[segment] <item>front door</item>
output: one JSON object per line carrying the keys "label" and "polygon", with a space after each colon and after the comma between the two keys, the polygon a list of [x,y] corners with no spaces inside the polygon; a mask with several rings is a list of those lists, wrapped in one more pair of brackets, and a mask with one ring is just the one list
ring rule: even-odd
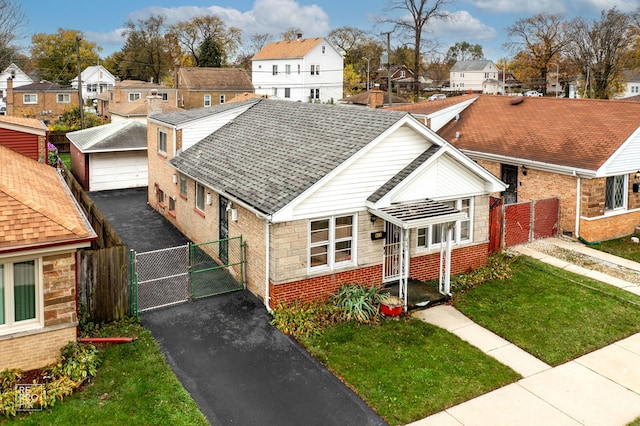
{"label": "front door", "polygon": [[383,268],[383,282],[392,282],[400,279],[401,265],[401,253],[402,249],[401,230],[398,226],[386,221],[386,231],[384,251]]}
{"label": "front door", "polygon": [[512,204],[517,203],[517,196],[518,174],[518,168],[517,166],[502,164],[501,167],[501,180],[506,184],[508,184],[508,188],[500,194],[504,197],[504,204]]}
{"label": "front door", "polygon": [[218,253],[221,263],[225,265],[228,263],[228,212],[227,210],[228,200],[224,197],[220,195],[219,198],[219,253]]}

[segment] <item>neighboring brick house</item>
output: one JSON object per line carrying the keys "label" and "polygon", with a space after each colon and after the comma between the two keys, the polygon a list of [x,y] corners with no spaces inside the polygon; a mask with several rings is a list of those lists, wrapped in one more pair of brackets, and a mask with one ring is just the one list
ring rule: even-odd
{"label": "neighboring brick house", "polygon": [[235,68],[181,67],[177,67],[175,71],[175,78],[174,87],[178,89],[179,102],[178,106],[185,109],[199,108],[222,104],[244,93],[255,93],[250,77],[244,69]]}
{"label": "neighboring brick house", "polygon": [[112,122],[117,122],[125,120],[136,120],[146,124],[147,117],[150,112],[149,96],[156,96],[160,98],[154,107],[155,110],[165,112],[174,111],[178,109],[178,91],[174,88],[169,88],[160,84],[137,80],[125,80],[121,81],[116,78],[115,85],[106,92],[97,96],[97,114],[106,117]]}
{"label": "neighboring brick house", "polygon": [[57,360],[60,355],[60,348],[77,338],[78,318],[77,314],[76,263],[78,249],[89,246],[96,236],[57,169],[35,161],[4,146],[0,146],[0,157],[3,161],[0,170],[0,301],[0,361],[0,371],[10,368],[26,370],[40,368]]}
{"label": "neighboring brick house", "polygon": [[[406,113],[376,109],[258,99],[176,113],[154,115],[148,122],[149,203],[195,243],[242,235],[246,245],[246,287],[272,308],[282,301],[324,299],[345,283],[376,285],[399,280],[405,290],[409,277],[424,280],[461,272],[484,265],[488,257],[488,228],[489,194],[506,188],[500,181]],[[444,252],[450,260],[441,270],[441,257]],[[448,277],[442,291],[447,292]],[[448,234],[451,244],[444,243]]]}
{"label": "neighboring brick house", "polygon": [[79,104],[78,91],[68,86],[62,86],[46,81],[41,81],[17,87],[13,87],[13,80],[7,79],[7,101],[6,114],[16,116],[38,118],[46,122],[53,121],[57,121],[64,112],[78,108]]}
{"label": "neighboring brick house", "polygon": [[490,60],[466,60],[464,61],[459,61],[450,69],[450,91],[469,92],[492,94],[496,94],[503,90],[501,88],[501,82],[498,80],[499,76],[499,71],[495,64]]}
{"label": "neighboring brick house", "polygon": [[49,132],[47,127],[40,119],[0,115],[0,144],[8,147],[34,160],[46,163],[48,158],[48,140]]}
{"label": "neighboring brick house", "polygon": [[[457,120],[452,120],[437,133],[511,186],[502,194],[508,203],[555,197],[560,199],[560,233],[594,242],[632,234],[640,222],[640,102],[544,98],[505,97],[481,95],[460,112]],[[412,112],[420,110],[418,103]]]}
{"label": "neighboring brick house", "polygon": [[324,38],[315,38],[303,39],[300,33],[297,39],[269,43],[252,58],[252,81],[256,93],[290,101],[332,103],[343,97],[343,73],[344,65],[342,55]]}

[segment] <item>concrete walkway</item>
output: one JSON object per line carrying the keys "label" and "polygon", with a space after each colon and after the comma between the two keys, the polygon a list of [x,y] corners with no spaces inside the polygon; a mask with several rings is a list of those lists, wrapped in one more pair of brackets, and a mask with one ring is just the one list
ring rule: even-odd
{"label": "concrete walkway", "polygon": [[[640,416],[640,333],[553,368],[502,338],[476,324],[450,305],[441,305],[414,313],[415,317],[450,331],[522,375],[523,379],[413,423],[409,426],[532,425],[598,425],[623,426]],[[606,282],[639,295],[640,286],[576,266],[531,249],[526,245],[515,248],[519,252],[556,266]],[[587,247],[581,244],[556,239],[545,241],[640,272],[640,265]]]}

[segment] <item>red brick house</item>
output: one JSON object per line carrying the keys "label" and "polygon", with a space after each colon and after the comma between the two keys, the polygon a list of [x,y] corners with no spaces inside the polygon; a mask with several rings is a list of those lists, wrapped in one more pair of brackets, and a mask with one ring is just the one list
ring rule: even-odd
{"label": "red brick house", "polygon": [[1,163],[0,176],[0,371],[8,368],[33,369],[42,367],[56,360],[60,354],[60,348],[77,337],[78,318],[77,313],[76,261],[78,249],[89,246],[96,236],[57,170],[47,165],[35,161],[4,146],[0,146]]}
{"label": "red brick house", "polygon": [[[406,290],[408,278],[423,280],[456,273],[484,265],[488,256],[488,228],[489,194],[506,188],[500,181],[406,113],[376,109],[259,99],[150,117],[148,125],[149,203],[194,242],[205,242],[241,235],[247,246],[246,287],[272,308],[282,301],[323,299],[334,293],[344,283],[375,285],[399,281]],[[444,256],[451,261],[440,263]]]}
{"label": "red brick house", "polygon": [[0,115],[0,144],[12,149],[34,160],[47,163],[48,153],[48,140],[49,132],[47,127],[40,119],[11,116],[4,116]]}
{"label": "red brick house", "polygon": [[62,114],[79,106],[79,99],[77,90],[69,86],[63,86],[47,81],[40,81],[17,87],[14,87],[12,79],[7,79],[7,105],[6,114],[11,116],[39,118],[45,122],[52,121],[57,121]]}
{"label": "red brick house", "polygon": [[178,106],[187,109],[199,108],[222,104],[245,93],[254,93],[254,87],[248,74],[245,70],[237,68],[186,67],[177,67],[175,71],[175,79],[174,86],[178,91],[179,102]]}
{"label": "red brick house", "polygon": [[[640,223],[640,107],[637,102],[577,99],[506,97],[482,95],[471,97],[437,133],[510,186],[501,195],[510,203],[554,197],[560,198],[559,233],[593,242],[632,234]],[[433,102],[417,104],[411,109],[412,113],[421,113],[423,107],[432,107]]]}

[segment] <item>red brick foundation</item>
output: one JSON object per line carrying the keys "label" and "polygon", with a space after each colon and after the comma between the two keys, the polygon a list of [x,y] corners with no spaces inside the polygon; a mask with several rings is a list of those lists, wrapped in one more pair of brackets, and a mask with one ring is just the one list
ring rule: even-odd
{"label": "red brick foundation", "polygon": [[[270,307],[275,308],[280,302],[287,303],[295,300],[305,302],[328,299],[331,295],[336,293],[340,286],[346,283],[355,283],[367,286],[375,285],[382,286],[382,265],[373,266],[356,269],[275,285],[270,283]],[[486,265],[488,257],[488,243],[456,249],[451,254],[451,268],[452,274],[459,274]],[[422,281],[437,278],[439,273],[440,253],[429,254],[429,255],[412,257],[410,261],[410,277]]]}

